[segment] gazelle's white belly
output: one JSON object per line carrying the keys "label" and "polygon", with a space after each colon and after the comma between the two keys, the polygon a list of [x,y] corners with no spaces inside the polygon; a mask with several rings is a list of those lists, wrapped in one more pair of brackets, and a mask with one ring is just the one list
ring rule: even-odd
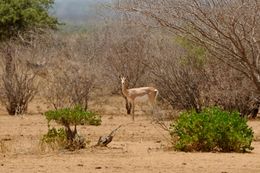
{"label": "gazelle's white belly", "polygon": [[145,96],[140,96],[135,98],[135,102],[148,102],[149,98],[148,99],[148,95],[143,95]]}

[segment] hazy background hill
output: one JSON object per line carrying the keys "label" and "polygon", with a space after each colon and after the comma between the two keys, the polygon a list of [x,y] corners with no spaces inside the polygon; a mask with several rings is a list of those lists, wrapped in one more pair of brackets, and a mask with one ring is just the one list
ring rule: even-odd
{"label": "hazy background hill", "polygon": [[108,0],[55,0],[55,2],[53,12],[60,20],[62,22],[64,22],[70,25],[84,25],[93,22],[94,19],[97,14],[97,10],[101,3],[108,2],[110,1]]}

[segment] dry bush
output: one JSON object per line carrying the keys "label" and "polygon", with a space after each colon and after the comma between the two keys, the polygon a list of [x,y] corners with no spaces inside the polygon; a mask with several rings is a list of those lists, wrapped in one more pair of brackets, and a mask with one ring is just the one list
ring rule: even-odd
{"label": "dry bush", "polygon": [[206,65],[205,52],[201,54],[192,54],[188,52],[190,51],[194,52],[193,49],[200,49],[195,46],[191,46],[190,50],[186,50],[182,48],[175,43],[170,40],[165,38],[158,42],[158,48],[156,51],[160,52],[158,56],[152,62],[151,71],[153,75],[154,80],[159,90],[160,96],[162,96],[165,100],[169,102],[172,107],[178,109],[194,109],[198,112],[200,112],[203,106],[207,105],[206,101],[206,97],[204,94],[208,89],[209,85],[208,80],[208,75],[205,70]]}
{"label": "dry bush", "polygon": [[[134,24],[126,22],[114,22],[106,28],[107,35],[106,39],[107,43],[105,51],[106,51],[104,58],[105,62],[106,77],[112,82],[111,84],[115,87],[114,92],[119,90],[120,86],[119,81],[120,83],[119,76],[122,75],[127,77],[130,82],[128,87],[134,87],[141,84],[145,83],[143,80],[148,71],[148,67],[150,55],[149,53],[150,45],[149,47],[150,42],[149,31],[144,28],[136,26]],[[118,84],[115,86],[113,85]]]}
{"label": "dry bush", "polygon": [[51,55],[56,57],[48,61],[48,66],[49,74],[47,78],[46,88],[45,88],[43,96],[46,98],[48,103],[49,103],[56,109],[80,105],[86,109],[88,108],[88,102],[90,97],[90,93],[94,86],[94,79],[96,78],[97,70],[96,66],[98,66],[93,56],[97,53],[93,52],[91,48],[92,44],[88,45],[87,43],[88,39],[85,34],[71,34],[66,36],[63,34],[58,34],[55,43],[55,49],[51,50]]}
{"label": "dry bush", "polygon": [[215,105],[220,106],[225,110],[232,111],[236,110],[240,112],[241,116],[249,116],[256,117],[259,106],[259,98],[256,97],[256,91],[250,80],[237,71],[222,63],[217,60],[210,58],[211,57],[204,48],[195,43],[185,39],[177,37],[167,38],[165,37],[165,33],[161,36],[166,38],[161,39],[158,39],[157,45],[158,45],[155,51],[160,53],[152,61],[151,59],[152,65],[150,69],[154,80],[160,92],[160,96],[170,103],[173,108],[181,109],[194,109],[199,113],[203,107],[211,106]]}
{"label": "dry bush", "polygon": [[211,84],[210,86],[210,90],[208,94],[212,105],[216,105],[221,106],[224,110],[232,111],[236,110],[240,112],[241,116],[250,116],[254,119],[257,115],[259,107],[259,99],[256,94],[257,93],[252,82],[248,78],[244,77],[241,73],[218,61],[210,63],[208,70],[210,75],[210,80]]}
{"label": "dry bush", "polygon": [[[205,87],[205,81],[207,77],[203,70],[198,69],[191,66],[191,65],[187,66],[179,65],[175,60],[165,61],[166,64],[160,64],[156,63],[158,68],[154,71],[156,83],[160,91],[160,95],[170,103],[173,108],[182,109],[194,109],[199,112],[205,104],[202,100],[203,87]],[[164,65],[165,69],[164,70],[158,69]]]}
{"label": "dry bush", "polygon": [[28,107],[28,103],[33,99],[37,92],[38,86],[37,76],[26,64],[23,58],[24,52],[29,51],[29,53],[31,49],[18,43],[9,42],[6,46],[1,48],[1,54],[3,58],[2,65],[2,78],[0,96],[1,103],[5,106],[7,110],[10,115],[22,114],[26,112]]}
{"label": "dry bush", "polygon": [[45,86],[46,80],[44,80],[48,77],[49,59],[53,59],[52,53],[57,46],[53,40],[55,40],[55,33],[42,31],[44,33],[38,34],[34,32],[29,32],[18,38],[7,41],[0,44],[0,57],[2,57],[1,66],[2,71],[1,76],[2,76],[1,89],[1,101],[6,107],[10,115],[26,113],[28,104]]}
{"label": "dry bush", "polygon": [[92,77],[88,77],[86,74],[79,71],[79,67],[71,67],[67,68],[64,64],[63,68],[56,71],[52,71],[52,75],[53,75],[49,80],[49,84],[46,91],[45,95],[49,103],[52,104],[55,109],[56,109],[75,106],[76,105],[80,105],[86,109],[88,108],[89,95],[91,90],[92,90],[94,83],[94,78]]}

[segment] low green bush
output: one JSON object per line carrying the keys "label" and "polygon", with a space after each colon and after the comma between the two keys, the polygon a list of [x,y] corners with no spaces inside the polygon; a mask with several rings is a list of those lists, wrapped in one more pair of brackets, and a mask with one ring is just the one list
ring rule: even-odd
{"label": "low green bush", "polygon": [[251,128],[247,126],[247,121],[244,117],[243,119],[238,112],[230,112],[224,111],[216,107],[208,108],[203,110],[199,113],[192,111],[181,113],[180,117],[174,122],[170,126],[170,133],[173,139],[175,139],[175,149],[183,151],[210,151],[233,152],[244,152],[252,150],[251,143],[253,139],[253,132]]}
{"label": "low green bush", "polygon": [[55,110],[51,110],[44,113],[49,125],[49,122],[54,121],[59,124],[64,125],[68,125],[66,124],[73,125],[82,125],[86,124],[89,125],[93,125],[97,126],[101,124],[101,118],[96,113],[89,111],[85,111],[85,109],[80,106],[77,106],[73,108],[66,108]]}
{"label": "low green bush", "polygon": [[[48,133],[44,135],[42,139],[42,143],[46,143],[51,145],[52,146],[59,145],[62,147],[72,150],[83,148],[85,147],[86,143],[86,142],[85,138],[79,135],[77,130],[77,126],[80,125],[93,125],[97,126],[101,124],[101,117],[94,113],[95,112],[85,111],[83,107],[77,106],[73,108],[67,108],[55,110],[51,110],[44,113],[45,116],[48,122]],[[54,121],[58,124],[62,125],[63,127],[57,130],[56,128],[50,128],[50,121]]]}
{"label": "low green bush", "polygon": [[43,135],[42,139],[41,140],[41,144],[44,145],[42,144],[47,144],[53,149],[58,148],[56,147],[60,147],[65,148],[67,141],[66,133],[65,132],[64,128],[61,128],[57,129],[53,127],[54,128],[49,128],[47,133]]}

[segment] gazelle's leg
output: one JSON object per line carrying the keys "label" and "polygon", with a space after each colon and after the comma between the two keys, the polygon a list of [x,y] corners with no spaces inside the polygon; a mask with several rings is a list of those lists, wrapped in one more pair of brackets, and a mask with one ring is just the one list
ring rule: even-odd
{"label": "gazelle's leg", "polygon": [[134,117],[135,107],[134,100],[132,103],[132,119],[134,122]]}
{"label": "gazelle's leg", "polygon": [[154,115],[155,111],[156,102],[156,98],[152,95],[149,95],[149,103],[152,108],[152,115]]}
{"label": "gazelle's leg", "polygon": [[154,110],[155,109],[154,105],[155,107],[154,103],[151,103],[152,109],[152,115],[154,115]]}
{"label": "gazelle's leg", "polygon": [[130,101],[126,98],[125,99],[126,105],[125,103],[126,106],[127,114],[131,114],[131,109],[132,111],[131,107],[132,109],[132,105]]}

